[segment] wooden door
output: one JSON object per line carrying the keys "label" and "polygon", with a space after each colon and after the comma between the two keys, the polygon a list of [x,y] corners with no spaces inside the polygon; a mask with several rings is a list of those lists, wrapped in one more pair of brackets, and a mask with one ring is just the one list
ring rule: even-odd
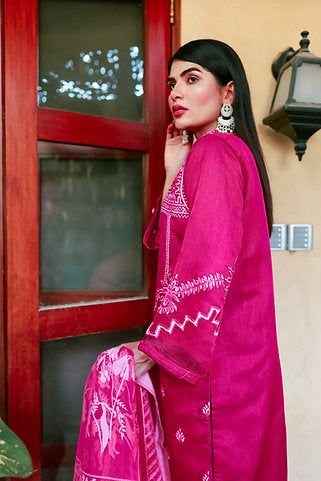
{"label": "wooden door", "polygon": [[[43,479],[70,478],[74,452],[74,433],[66,432],[64,439],[46,443],[46,436],[51,436],[50,417],[57,415],[57,424],[66,422],[61,414],[68,410],[62,402],[61,411],[52,411],[54,392],[59,400],[68,399],[68,378],[73,384],[73,367],[81,365],[83,353],[89,353],[82,369],[82,378],[96,351],[125,340],[139,337],[151,314],[156,259],[149,257],[138,245],[155,201],[162,187],[162,159],[164,135],[168,119],[165,82],[166,66],[170,52],[170,0],[121,1],[117,2],[100,1],[22,0],[2,0],[2,8],[3,173],[4,251],[4,335],[0,340],[7,354],[1,358],[8,374],[2,385],[7,387],[7,396],[1,400],[10,425],[28,445],[37,471],[33,476],[39,479],[43,465]],[[120,51],[116,45],[87,46],[86,38],[104,36],[102,25],[118,30],[119,40],[123,37],[121,17],[107,15],[106,3],[141,10],[141,45],[134,43],[127,53],[133,82],[126,84],[120,95],[126,97],[125,105],[102,109],[99,104],[113,103],[113,86],[121,83]],[[75,36],[81,8],[88,26],[76,39],[79,45],[78,56],[69,48],[68,35]],[[98,17],[96,34],[88,7],[89,3],[102,11],[103,21]],[[58,363],[62,374],[71,369],[60,394],[55,370]],[[65,15],[60,22],[44,25],[49,10]],[[126,93],[129,88],[138,96],[128,109]],[[66,76],[80,69],[89,78]],[[65,61],[60,70],[53,62]],[[94,108],[87,97],[95,97]],[[69,24],[71,29],[56,31]],[[63,36],[66,48],[60,43]],[[50,57],[53,67],[47,66]]]}

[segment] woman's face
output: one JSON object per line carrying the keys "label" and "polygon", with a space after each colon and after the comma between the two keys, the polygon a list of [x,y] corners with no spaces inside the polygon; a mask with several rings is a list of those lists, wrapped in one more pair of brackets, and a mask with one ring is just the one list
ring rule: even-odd
{"label": "woman's face", "polygon": [[170,92],[168,100],[176,128],[180,130],[191,130],[197,138],[206,132],[216,129],[217,119],[220,114],[220,110],[223,103],[232,103],[233,99],[227,100],[227,96],[231,94],[229,86],[232,82],[226,86],[222,87],[218,84],[214,76],[208,71],[198,64],[186,61],[174,60],[172,64],[169,77],[167,81]]}

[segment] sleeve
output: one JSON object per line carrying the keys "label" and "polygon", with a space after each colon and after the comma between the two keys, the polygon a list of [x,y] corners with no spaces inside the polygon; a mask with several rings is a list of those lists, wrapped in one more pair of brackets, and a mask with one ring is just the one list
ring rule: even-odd
{"label": "sleeve", "polygon": [[139,348],[174,375],[190,383],[194,383],[209,371],[222,316],[225,299],[231,284],[236,262],[242,244],[243,226],[243,196],[244,184],[241,163],[237,154],[224,139],[207,137],[193,153],[186,164],[184,183],[185,195],[190,211],[186,229],[174,271],[167,282],[163,282],[156,296],[155,314],[153,320],[141,342]]}
{"label": "sleeve", "polygon": [[161,205],[162,193],[158,198],[155,205],[152,210],[152,216],[143,237],[143,245],[150,250],[157,250],[159,247],[159,218]]}

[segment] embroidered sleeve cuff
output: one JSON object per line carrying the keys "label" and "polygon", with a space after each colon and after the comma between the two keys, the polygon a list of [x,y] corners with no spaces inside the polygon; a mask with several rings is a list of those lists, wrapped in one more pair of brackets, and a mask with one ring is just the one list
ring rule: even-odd
{"label": "embroidered sleeve cuff", "polygon": [[147,341],[142,340],[137,348],[143,352],[153,359],[156,363],[160,364],[166,370],[171,373],[178,378],[190,383],[193,384],[200,378],[200,375],[188,370],[181,366],[171,359],[167,357],[165,357],[163,353],[159,351]]}
{"label": "embroidered sleeve cuff", "polygon": [[160,195],[157,200],[155,206],[152,211],[152,217],[144,234],[143,239],[143,243],[148,249],[153,250],[157,250],[159,247],[159,216],[160,212],[162,195]]}

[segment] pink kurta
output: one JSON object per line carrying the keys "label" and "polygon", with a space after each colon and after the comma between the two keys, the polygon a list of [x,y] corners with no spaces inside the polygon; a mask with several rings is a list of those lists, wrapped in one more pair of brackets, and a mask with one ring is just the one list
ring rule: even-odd
{"label": "pink kurta", "polygon": [[286,443],[282,383],[276,333],[270,248],[264,201],[259,177],[253,156],[243,141],[236,136],[212,131],[204,135],[194,143],[184,164],[177,175],[162,204],[159,222],[156,213],[145,235],[145,245],[153,250],[159,246],[158,275],[154,317],[139,347],[158,363],[156,371],[158,394],[170,465],[172,481],[286,481]]}

